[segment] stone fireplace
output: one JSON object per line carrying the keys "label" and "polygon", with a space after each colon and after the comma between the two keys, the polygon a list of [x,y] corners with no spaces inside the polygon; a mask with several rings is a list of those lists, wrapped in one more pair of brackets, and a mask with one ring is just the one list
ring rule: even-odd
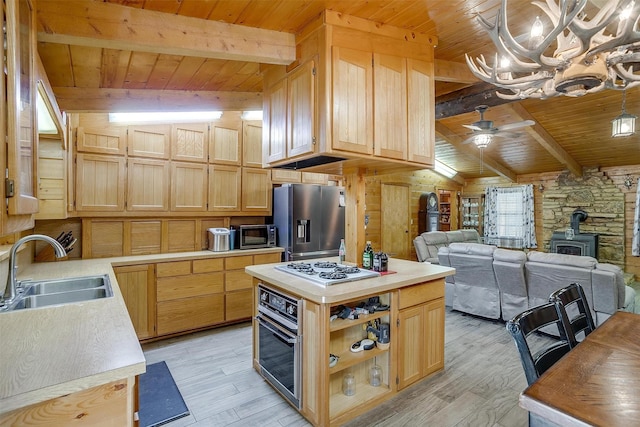
{"label": "stone fireplace", "polygon": [[580,233],[580,223],[585,221],[588,217],[588,213],[581,209],[575,209],[571,216],[571,226],[564,232],[554,232],[551,238],[549,252],[572,255],[598,257],[598,234],[594,233]]}
{"label": "stone fireplace", "polygon": [[[625,224],[624,213],[625,205],[624,194],[607,175],[596,168],[585,169],[583,176],[577,177],[568,172],[561,173],[551,185],[546,184],[542,204],[544,249],[549,252],[557,252],[576,254],[578,250],[596,258],[601,262],[608,262],[624,267],[625,249],[624,230]],[[567,229],[573,229],[573,239],[567,239],[565,233]]]}

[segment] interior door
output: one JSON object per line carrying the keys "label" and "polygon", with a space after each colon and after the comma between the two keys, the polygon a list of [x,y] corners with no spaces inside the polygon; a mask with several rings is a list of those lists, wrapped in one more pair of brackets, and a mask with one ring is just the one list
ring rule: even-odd
{"label": "interior door", "polygon": [[409,259],[410,247],[410,191],[409,186],[404,185],[386,184],[382,184],[381,189],[381,242],[382,250],[391,256],[396,258]]}

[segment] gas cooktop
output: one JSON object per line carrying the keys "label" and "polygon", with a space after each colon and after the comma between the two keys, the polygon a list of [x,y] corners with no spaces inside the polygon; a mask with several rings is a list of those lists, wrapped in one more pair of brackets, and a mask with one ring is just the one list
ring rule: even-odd
{"label": "gas cooktop", "polygon": [[381,275],[377,272],[359,268],[354,266],[350,266],[328,261],[313,261],[311,262],[292,262],[287,264],[275,266],[275,269],[285,272],[310,281],[316,284],[327,286],[352,281],[376,277]]}

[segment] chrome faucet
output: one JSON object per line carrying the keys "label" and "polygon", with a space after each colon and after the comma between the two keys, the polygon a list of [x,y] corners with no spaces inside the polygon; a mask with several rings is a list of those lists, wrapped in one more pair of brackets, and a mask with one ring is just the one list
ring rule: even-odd
{"label": "chrome faucet", "polygon": [[54,249],[56,257],[59,258],[66,256],[66,252],[63,246],[56,240],[46,235],[33,234],[24,237],[15,242],[10,250],[8,278],[4,294],[0,303],[5,304],[10,304],[16,298],[17,292],[17,271],[16,258],[17,250],[26,242],[36,240],[42,240],[52,245]]}

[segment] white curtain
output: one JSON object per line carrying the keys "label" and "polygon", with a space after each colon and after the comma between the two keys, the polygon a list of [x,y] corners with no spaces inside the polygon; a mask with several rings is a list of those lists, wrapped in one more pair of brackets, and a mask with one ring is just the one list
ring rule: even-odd
{"label": "white curtain", "polygon": [[640,256],[640,178],[638,178],[636,185],[636,197],[635,210],[633,230],[632,251],[632,256]]}
{"label": "white curtain", "polygon": [[537,248],[537,242],[535,234],[534,202],[533,195],[533,184],[523,186],[509,187],[486,187],[485,192],[484,235],[485,243],[508,247],[529,248]]}

